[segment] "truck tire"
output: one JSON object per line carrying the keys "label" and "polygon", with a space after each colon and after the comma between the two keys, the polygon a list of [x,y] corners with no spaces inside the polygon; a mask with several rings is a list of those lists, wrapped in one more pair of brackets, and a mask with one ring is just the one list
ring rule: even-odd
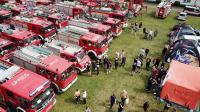
{"label": "truck tire", "polygon": [[54,84],[52,82],[51,86],[55,93],[58,94],[60,93],[60,91],[58,87]]}
{"label": "truck tire", "polygon": [[16,108],[15,107],[12,103],[8,102],[6,102],[6,103],[8,107],[8,112],[16,112]]}
{"label": "truck tire", "polygon": [[97,58],[94,53],[90,52],[89,51],[88,55],[92,60],[96,60]]}
{"label": "truck tire", "polygon": [[81,74],[81,73],[80,69],[76,68],[75,68],[77,72],[77,74]]}

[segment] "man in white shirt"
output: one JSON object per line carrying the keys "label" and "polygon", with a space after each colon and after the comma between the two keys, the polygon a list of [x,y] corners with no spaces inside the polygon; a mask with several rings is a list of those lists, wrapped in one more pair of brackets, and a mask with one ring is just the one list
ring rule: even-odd
{"label": "man in white shirt", "polygon": [[85,89],[82,95],[83,103],[86,104],[87,93]]}

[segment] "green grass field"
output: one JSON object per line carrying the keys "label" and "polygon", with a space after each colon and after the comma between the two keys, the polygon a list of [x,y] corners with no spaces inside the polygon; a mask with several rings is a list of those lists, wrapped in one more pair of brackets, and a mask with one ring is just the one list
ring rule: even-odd
{"label": "green grass field", "polygon": [[[148,77],[150,73],[143,68],[141,72],[134,75],[135,76],[130,76],[131,66],[134,57],[138,55],[140,48],[150,48],[150,54],[151,58],[156,56],[160,56],[162,49],[168,38],[168,34],[172,26],[177,23],[176,17],[178,13],[174,11],[165,19],[158,19],[154,18],[154,12],[157,5],[147,4],[148,10],[143,17],[143,21],[140,17],[129,19],[129,23],[133,21],[137,21],[138,22],[142,21],[144,26],[148,29],[152,29],[153,30],[157,28],[159,33],[157,37],[151,41],[142,39],[143,35],[142,34],[142,30],[138,33],[136,37],[130,33],[130,28],[125,29],[120,37],[113,40],[112,44],[110,45],[108,54],[109,58],[113,59],[116,51],[120,51],[123,49],[125,50],[127,58],[127,63],[124,68],[120,68],[116,71],[117,70],[112,70],[110,74],[106,75],[105,70],[101,70],[100,75],[96,77],[95,73],[92,77],[89,77],[85,74],[79,75],[77,81],[71,88],[61,95],[57,95],[57,103],[52,112],[84,112],[86,105],[90,107],[93,112],[117,112],[117,107],[119,106],[115,105],[113,111],[109,110],[109,98],[111,94],[115,93],[119,101],[119,95],[122,90],[125,89],[128,91],[130,102],[126,108],[125,106],[125,112],[142,112],[142,106],[144,102],[148,100],[150,103],[150,112],[160,112],[163,108],[163,103],[156,100],[151,93],[147,93],[144,91],[146,82]],[[87,104],[85,105],[81,104],[74,104],[74,93],[76,89],[87,90],[88,94]],[[200,28],[200,17],[189,16],[186,22],[191,25],[195,28]]]}

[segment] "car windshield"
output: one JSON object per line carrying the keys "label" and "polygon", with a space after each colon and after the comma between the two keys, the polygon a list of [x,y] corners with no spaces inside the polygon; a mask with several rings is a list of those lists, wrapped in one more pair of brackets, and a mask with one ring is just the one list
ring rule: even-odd
{"label": "car windshield", "polygon": [[42,28],[42,32],[45,33],[52,31],[54,29],[55,29],[54,25],[52,24],[46,27]]}
{"label": "car windshield", "polygon": [[36,96],[31,102],[31,107],[34,108],[38,109],[44,107],[42,106],[46,106],[43,104],[46,104],[48,100],[50,100],[53,96],[53,90],[50,88],[47,89],[43,92]]}
{"label": "car windshield", "polygon": [[0,49],[0,55],[6,55],[4,54],[9,53],[9,51],[11,51],[15,49],[14,44],[11,44],[4,46],[1,48]]}
{"label": "car windshield", "polygon": [[67,79],[69,77],[74,73],[74,67],[70,66],[72,67],[70,67],[65,71],[62,73],[62,78],[61,78],[63,81]]}
{"label": "car windshield", "polygon": [[181,13],[180,16],[186,16],[186,14]]}
{"label": "car windshield", "polygon": [[78,60],[78,62],[79,62],[85,58],[86,56],[86,52],[83,50],[82,50],[76,54],[76,56]]}

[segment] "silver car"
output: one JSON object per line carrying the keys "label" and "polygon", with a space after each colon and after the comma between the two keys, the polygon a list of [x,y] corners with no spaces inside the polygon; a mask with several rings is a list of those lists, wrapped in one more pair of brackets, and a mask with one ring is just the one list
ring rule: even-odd
{"label": "silver car", "polygon": [[187,17],[187,13],[185,12],[180,12],[180,13],[177,18],[179,20],[185,21]]}

